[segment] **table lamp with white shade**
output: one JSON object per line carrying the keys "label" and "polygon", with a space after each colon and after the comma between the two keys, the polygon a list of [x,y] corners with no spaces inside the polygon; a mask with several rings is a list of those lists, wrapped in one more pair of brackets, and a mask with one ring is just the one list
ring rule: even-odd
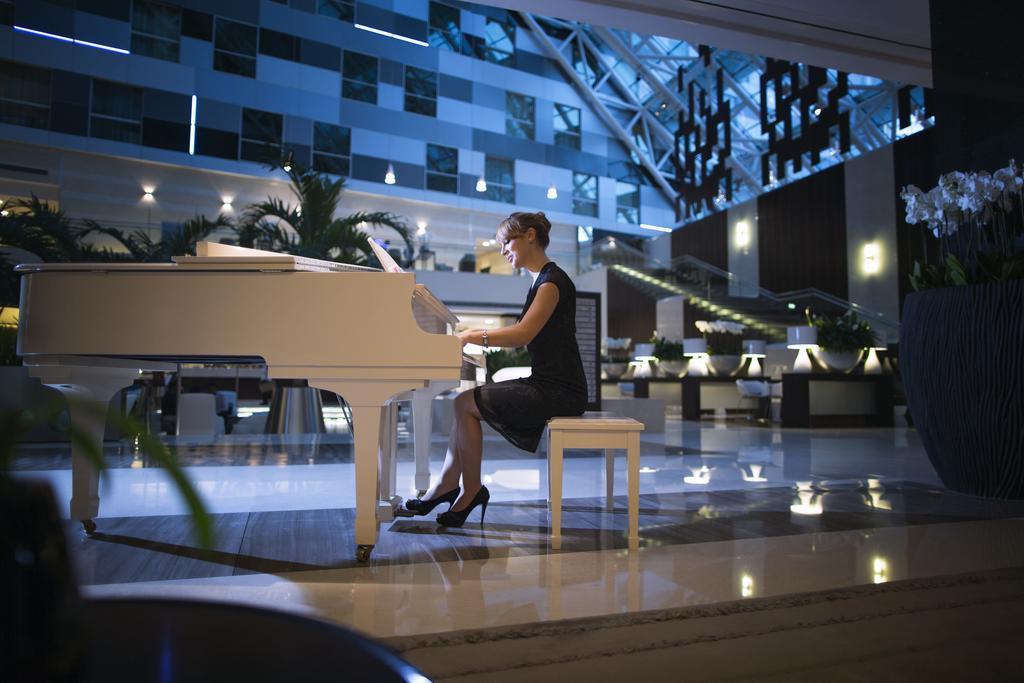
{"label": "table lamp with white shade", "polygon": [[747,376],[754,377],[759,377],[763,375],[763,371],[760,360],[766,357],[766,342],[763,340],[757,340],[749,339],[742,342],[743,353],[742,358],[749,359],[749,364],[747,370]]}
{"label": "table lamp with white shade", "polygon": [[707,346],[707,341],[703,338],[688,338],[683,340],[683,355],[690,359],[687,374],[691,376],[707,376],[710,374],[707,362],[708,357]]}
{"label": "table lamp with white shade", "polygon": [[652,377],[652,372],[651,363],[656,362],[657,358],[654,354],[654,344],[650,343],[639,343],[635,345],[634,355],[634,359],[630,364],[634,370],[632,376],[639,378]]}
{"label": "table lamp with white shade", "polygon": [[809,354],[810,350],[817,350],[817,329],[812,326],[796,326],[787,328],[787,348],[799,351],[793,367],[793,373],[810,373],[813,369]]}
{"label": "table lamp with white shade", "polygon": [[867,356],[865,361],[863,370],[865,374],[882,374],[882,368],[876,351],[883,351],[888,348],[884,346],[870,346],[867,351]]}

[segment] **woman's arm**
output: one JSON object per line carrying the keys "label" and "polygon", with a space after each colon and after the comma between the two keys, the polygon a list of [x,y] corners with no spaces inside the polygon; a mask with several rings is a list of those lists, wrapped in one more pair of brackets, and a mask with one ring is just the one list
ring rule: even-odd
{"label": "woman's arm", "polygon": [[[529,344],[548,321],[556,308],[559,298],[559,288],[552,282],[545,282],[538,288],[533,301],[523,318],[514,325],[494,330],[488,330],[488,347],[520,347]],[[483,329],[473,329],[457,334],[463,343],[483,344]]]}

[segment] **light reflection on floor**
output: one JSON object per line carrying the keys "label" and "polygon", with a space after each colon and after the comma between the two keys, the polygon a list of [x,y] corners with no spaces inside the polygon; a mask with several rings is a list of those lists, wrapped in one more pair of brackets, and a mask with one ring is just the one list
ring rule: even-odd
{"label": "light reflection on floor", "polygon": [[[633,553],[612,545],[561,553],[532,550],[544,546],[543,527],[495,525],[462,538],[472,551],[454,558],[439,552],[437,561],[393,562],[362,567],[197,578],[193,576],[88,586],[90,595],[184,595],[246,602],[314,613],[378,636],[429,632],[689,605],[1019,565],[1024,561],[1024,523],[1013,513],[988,514],[986,507],[957,499],[942,509],[972,509],[947,524],[912,516],[933,514],[942,489],[913,429],[786,430],[756,427],[742,421],[691,423],[669,418],[665,434],[643,434],[641,492],[651,523],[688,524],[687,520],[710,520],[731,539],[650,544]],[[348,443],[331,434],[327,439],[280,442],[264,437],[223,438],[216,444],[181,446],[178,451],[212,512],[220,513],[352,508],[352,466]],[[102,518],[177,515],[185,511],[159,469],[132,466],[133,456],[107,447],[114,466],[102,495]],[[490,437],[485,444],[484,474],[494,501],[523,506],[540,520],[547,483],[546,461]],[[565,506],[571,510],[575,500],[601,499],[605,491],[603,458],[596,452],[569,453],[565,462]],[[39,446],[19,450],[20,475],[49,479],[65,504],[71,492],[66,457]],[[401,446],[398,485],[403,496],[412,490],[413,468],[407,443]],[[736,512],[761,490],[778,505],[741,514]],[[576,520],[592,526],[612,517],[587,512],[589,503],[577,505]],[[886,527],[865,526],[866,514],[897,514]],[[431,453],[435,474],[443,454],[444,438],[436,435]],[[624,458],[617,460],[616,492],[625,493]],[[700,504],[697,494],[714,494],[720,505]],[[832,526],[809,523],[835,513]],[[33,455],[41,453],[48,466],[33,467]],[[430,544],[431,536],[417,535],[413,542]],[[787,529],[782,535],[764,532],[770,527]]]}

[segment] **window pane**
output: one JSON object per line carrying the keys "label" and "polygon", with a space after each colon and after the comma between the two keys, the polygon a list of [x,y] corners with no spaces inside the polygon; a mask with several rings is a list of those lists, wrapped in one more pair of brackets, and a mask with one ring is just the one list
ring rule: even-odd
{"label": "window pane", "polygon": [[347,2],[343,0],[318,0],[318,14],[350,22],[354,21],[354,2]]}
{"label": "window pane", "polygon": [[427,189],[443,192],[457,194],[458,190],[458,180],[457,176],[428,173],[426,180]]}
{"label": "window pane", "polygon": [[418,97],[406,94],[404,107],[405,111],[432,117],[436,117],[436,100]]}
{"label": "window pane", "polygon": [[532,97],[509,92],[506,95],[506,112],[509,117],[522,120],[533,121],[535,113],[535,99]]}
{"label": "window pane", "polygon": [[135,0],[133,7],[132,20],[132,29],[153,36],[161,37],[175,41],[179,39],[181,31],[181,12],[180,8],[139,0]]}
{"label": "window pane", "polygon": [[584,199],[591,199],[596,200],[598,196],[598,190],[597,177],[593,175],[578,173],[573,173],[573,196]]}
{"label": "window pane", "polygon": [[46,70],[7,62],[0,62],[0,98],[49,106],[50,102],[50,72]]}
{"label": "window pane", "polygon": [[44,129],[49,127],[49,108],[4,100],[0,100],[0,122],[15,125]]}
{"label": "window pane", "polygon": [[177,62],[179,55],[179,43],[175,41],[169,41],[139,34],[132,34],[131,41],[131,53],[168,61]]}
{"label": "window pane", "polygon": [[260,29],[260,42],[259,49],[261,54],[268,55],[283,59],[294,61],[298,60],[298,40],[293,36],[280,32],[267,29]]}
{"label": "window pane", "polygon": [[497,63],[505,63],[511,59],[514,48],[514,25],[506,24],[487,18],[481,49],[482,54],[478,55],[480,58]]}
{"label": "window pane", "polygon": [[620,206],[639,207],[639,189],[637,185],[616,181],[616,190],[617,204]]}
{"label": "window pane", "polygon": [[90,136],[117,141],[137,144],[141,142],[141,124],[93,116],[90,122]]}
{"label": "window pane", "polygon": [[218,17],[216,17],[216,28],[215,47],[220,50],[226,50],[235,53],[255,57],[257,45],[257,32],[256,27],[231,21]]}
{"label": "window pane", "polygon": [[494,183],[511,186],[514,182],[514,174],[513,161],[486,157],[485,162],[485,179],[488,184]]}
{"label": "window pane", "polygon": [[593,217],[598,217],[598,206],[596,202],[588,200],[582,200],[574,198],[572,204],[572,212],[576,214],[585,215]]}
{"label": "window pane", "polygon": [[437,145],[427,144],[427,170],[454,175],[458,174],[458,150],[454,148]]}
{"label": "window pane", "polygon": [[376,85],[369,85],[347,80],[343,82],[342,95],[346,98],[363,101],[371,103],[376,103],[377,99],[377,89]]}
{"label": "window pane", "polygon": [[616,221],[621,222],[635,224],[639,224],[639,187],[633,184],[617,181],[616,184]]}
{"label": "window pane", "polygon": [[534,127],[535,102],[534,98],[509,92],[506,95],[506,134],[516,137],[534,140]]}
{"label": "window pane", "polygon": [[580,136],[562,132],[556,132],[554,139],[556,145],[578,150],[581,148],[581,141]]}
{"label": "window pane", "polygon": [[343,74],[345,79],[367,84],[371,84],[376,85],[378,78],[378,61],[375,57],[348,51],[344,51],[344,70]]}
{"label": "window pane", "polygon": [[437,76],[436,72],[407,66],[405,70],[405,93],[436,99],[437,95]]}
{"label": "window pane", "polygon": [[349,176],[349,159],[344,157],[318,153],[313,155],[314,168],[319,172],[342,176]]}
{"label": "window pane", "polygon": [[256,60],[253,58],[235,55],[227,52],[215,51],[213,65],[215,70],[236,74],[251,78],[255,78],[256,72]]}
{"label": "window pane", "polygon": [[243,140],[241,144],[241,159],[268,164],[278,163],[281,158],[281,150],[280,146],[258,142]]}
{"label": "window pane", "polygon": [[350,128],[322,122],[314,122],[314,150],[345,156],[350,154]]}
{"label": "window pane", "polygon": [[94,114],[141,121],[142,111],[142,94],[141,89],[100,80],[94,80],[91,111]]}
{"label": "window pane", "polygon": [[428,42],[434,48],[444,49],[458,53],[461,49],[462,41],[460,23],[460,13],[458,9],[434,2],[430,2],[429,19]]}
{"label": "window pane", "polygon": [[277,144],[281,143],[283,120],[281,115],[252,109],[242,108],[242,137],[251,140],[257,140]]}

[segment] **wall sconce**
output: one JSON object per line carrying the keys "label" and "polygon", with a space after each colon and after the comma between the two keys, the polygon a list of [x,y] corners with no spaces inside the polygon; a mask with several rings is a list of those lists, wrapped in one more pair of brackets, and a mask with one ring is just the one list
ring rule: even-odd
{"label": "wall sconce", "polygon": [[810,350],[817,350],[817,329],[812,326],[796,326],[787,328],[787,349],[799,350],[793,369],[793,373],[810,373],[813,369],[809,354]]}
{"label": "wall sconce", "polygon": [[742,344],[743,352],[741,359],[745,358],[749,359],[749,364],[747,370],[747,376],[754,377],[761,377],[763,374],[763,370],[759,360],[766,357],[766,342],[763,340],[743,340]]}
{"label": "wall sconce", "polygon": [[547,195],[546,193],[547,198],[552,200],[557,199],[558,195],[556,186],[552,183],[547,190]]}
{"label": "wall sconce", "polygon": [[864,273],[870,275],[877,274],[880,270],[881,265],[880,260],[880,250],[877,243],[872,242],[864,245],[862,249],[863,267]]}
{"label": "wall sconce", "polygon": [[707,349],[707,341],[703,338],[689,338],[683,340],[683,346],[684,356],[690,359],[687,374],[691,376],[708,376],[710,373],[707,363],[708,356]]}
{"label": "wall sconce", "polygon": [[422,236],[426,234],[428,224],[426,220],[418,220],[416,224],[417,225],[417,229],[416,236]]}
{"label": "wall sconce", "polygon": [[754,578],[750,575],[745,573],[741,575],[740,582],[740,589],[741,597],[747,598],[754,596]]}
{"label": "wall sconce", "polygon": [[222,197],[222,204],[221,211],[232,211],[233,207],[232,203],[234,198],[225,196],[226,197]]}
{"label": "wall sconce", "polygon": [[487,191],[487,184],[485,180],[483,175],[478,177],[475,187],[475,191],[482,193]]}
{"label": "wall sconce", "polygon": [[396,178],[394,170],[392,163],[389,162],[385,175],[384,180],[385,184],[392,185],[396,183]]}
{"label": "wall sconce", "polygon": [[151,186],[143,186],[144,193],[141,199],[146,202],[154,202],[155,200],[154,191],[155,193],[155,187]]}
{"label": "wall sconce", "polygon": [[292,169],[294,159],[293,157],[293,153],[290,149],[282,165],[282,170],[288,174]]}
{"label": "wall sconce", "polygon": [[750,227],[748,221],[742,220],[735,224],[735,243],[737,247],[745,249],[750,246]]}
{"label": "wall sconce", "polygon": [[872,573],[873,583],[878,584],[887,582],[889,579],[889,570],[888,563],[883,557],[874,557],[872,563]]}

